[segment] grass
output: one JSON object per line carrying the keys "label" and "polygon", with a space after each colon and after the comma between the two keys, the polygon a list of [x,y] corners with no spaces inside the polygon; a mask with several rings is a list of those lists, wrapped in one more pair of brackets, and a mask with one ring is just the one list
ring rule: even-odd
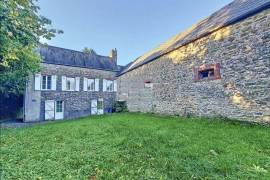
{"label": "grass", "polygon": [[55,122],[28,128],[14,129],[1,129],[1,155],[0,159],[2,170],[1,179],[109,179],[270,179],[270,129],[266,127],[229,122],[196,118],[164,117],[147,114],[133,114],[128,113],[108,116],[90,117],[72,121]]}

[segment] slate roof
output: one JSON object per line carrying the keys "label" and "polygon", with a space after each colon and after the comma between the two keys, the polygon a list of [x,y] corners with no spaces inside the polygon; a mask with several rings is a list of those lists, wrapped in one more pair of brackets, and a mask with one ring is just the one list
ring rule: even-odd
{"label": "slate roof", "polygon": [[120,67],[116,65],[118,64],[114,62],[113,62],[109,56],[103,56],[96,54],[93,50],[90,54],[86,54],[82,52],[63,48],[45,45],[41,45],[38,50],[41,56],[44,63],[62,65],[86,68],[103,70],[110,71],[120,71]]}
{"label": "slate roof", "polygon": [[161,56],[189,43],[209,34],[225,26],[238,22],[265,9],[270,8],[270,0],[236,0],[214,13],[210,16],[205,19],[194,25],[189,29],[175,36],[166,42],[146,53],[132,62],[127,65],[124,70],[119,73],[119,76],[138,67],[139,67],[156,59]]}

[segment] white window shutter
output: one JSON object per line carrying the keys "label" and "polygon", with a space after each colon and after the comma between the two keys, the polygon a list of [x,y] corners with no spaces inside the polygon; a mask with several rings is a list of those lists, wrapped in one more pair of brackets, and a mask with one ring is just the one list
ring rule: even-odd
{"label": "white window shutter", "polygon": [[52,90],[56,90],[56,87],[57,77],[58,76],[54,75],[52,77]]}
{"label": "white window shutter", "polygon": [[76,91],[80,91],[80,77],[76,77],[75,80],[76,87],[75,88]]}
{"label": "white window shutter", "polygon": [[95,91],[99,92],[99,79],[95,79]]}
{"label": "white window shutter", "polygon": [[105,92],[107,88],[107,80],[105,79],[103,79],[103,92]]}
{"label": "white window shutter", "polygon": [[84,78],[83,89],[83,91],[87,91],[88,79],[86,78]]}
{"label": "white window shutter", "polygon": [[114,80],[114,92],[117,92],[117,80]]}
{"label": "white window shutter", "polygon": [[35,77],[34,82],[35,80],[34,84],[35,82],[35,90],[41,90],[41,74],[35,74]]}
{"label": "white window shutter", "polygon": [[66,89],[66,76],[62,76],[62,91],[65,91]]}

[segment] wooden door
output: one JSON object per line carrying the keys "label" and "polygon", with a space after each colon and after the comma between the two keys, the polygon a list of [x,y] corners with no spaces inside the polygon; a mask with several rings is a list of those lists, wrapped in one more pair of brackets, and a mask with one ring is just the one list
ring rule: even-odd
{"label": "wooden door", "polygon": [[46,101],[45,102],[45,120],[54,120],[55,118],[55,101],[53,100],[48,100]]}

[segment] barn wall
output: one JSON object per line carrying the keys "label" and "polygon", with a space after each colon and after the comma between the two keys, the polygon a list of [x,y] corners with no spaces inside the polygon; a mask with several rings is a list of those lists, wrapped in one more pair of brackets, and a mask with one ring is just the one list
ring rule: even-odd
{"label": "barn wall", "polygon": [[[151,62],[118,77],[118,100],[126,101],[130,111],[152,112],[166,114],[193,114],[203,116],[223,116],[240,120],[251,121],[270,122],[270,10],[268,9],[242,21],[219,30],[211,34],[161,57],[156,60]],[[221,79],[215,80],[194,81],[194,74],[193,69],[204,65],[215,64],[220,63]]]}

